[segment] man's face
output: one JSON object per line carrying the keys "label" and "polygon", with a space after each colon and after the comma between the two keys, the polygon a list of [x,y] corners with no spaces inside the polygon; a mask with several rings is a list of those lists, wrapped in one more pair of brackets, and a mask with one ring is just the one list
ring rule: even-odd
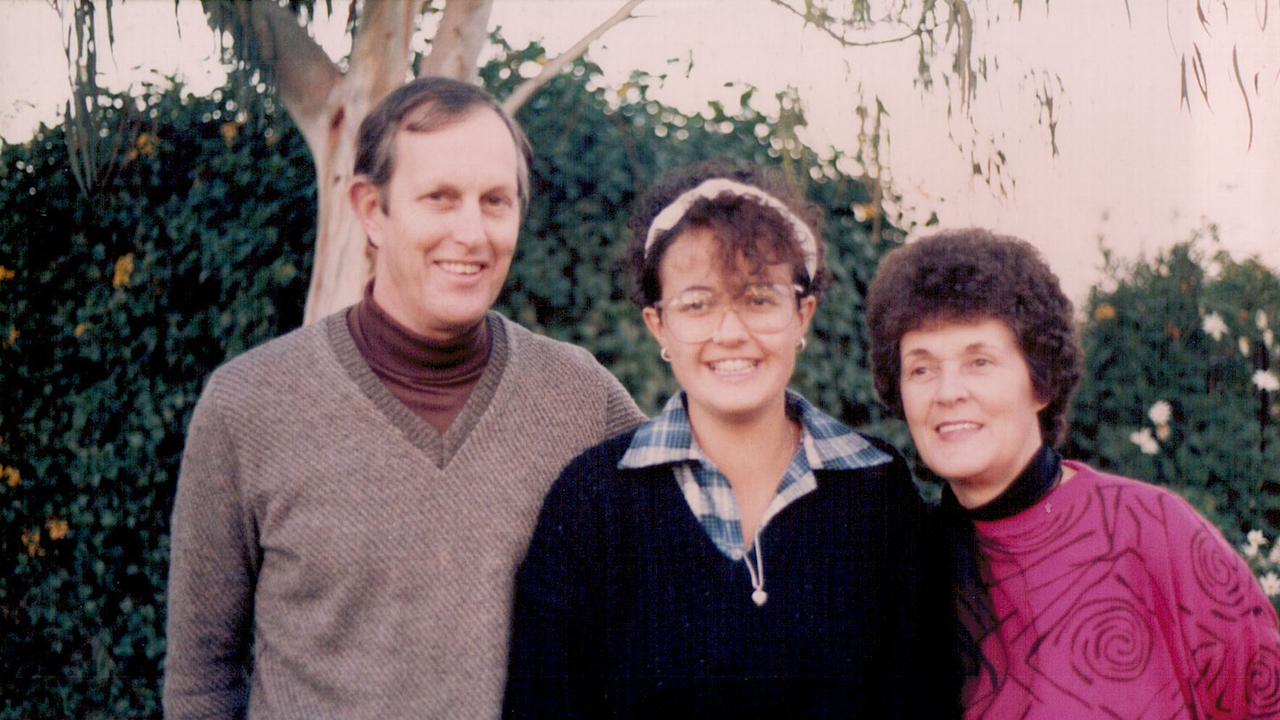
{"label": "man's face", "polygon": [[396,321],[418,334],[437,339],[451,339],[481,320],[496,300],[509,271],[518,236],[521,214],[517,180],[518,151],[507,127],[496,113],[484,107],[441,129],[426,133],[398,131],[394,139],[393,175],[381,194],[369,183],[358,178],[352,192],[353,203],[371,243],[377,248],[373,292],[374,300]]}

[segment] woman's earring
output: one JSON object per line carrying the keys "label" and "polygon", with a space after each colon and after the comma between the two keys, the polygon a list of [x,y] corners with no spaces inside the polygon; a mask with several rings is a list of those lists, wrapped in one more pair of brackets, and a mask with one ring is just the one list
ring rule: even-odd
{"label": "woman's earring", "polygon": [[671,363],[672,359],[666,346],[662,346],[660,350],[660,358],[666,362]]}
{"label": "woman's earring", "polygon": [[803,352],[807,346],[807,340],[805,337],[801,337],[797,344],[797,352]]}

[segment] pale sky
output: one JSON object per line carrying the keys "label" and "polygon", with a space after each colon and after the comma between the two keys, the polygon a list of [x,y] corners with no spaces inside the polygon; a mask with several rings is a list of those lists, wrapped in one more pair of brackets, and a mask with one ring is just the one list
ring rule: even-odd
{"label": "pale sky", "polygon": [[[855,145],[857,89],[882,99],[890,114],[891,149],[885,159],[910,216],[922,221],[936,211],[945,227],[981,225],[1024,237],[1039,246],[1077,303],[1099,277],[1098,235],[1125,257],[1155,252],[1211,221],[1220,225],[1223,244],[1237,258],[1255,254],[1273,268],[1280,268],[1280,60],[1280,6],[1275,2],[1264,29],[1259,12],[1269,0],[1231,4],[1233,14],[1224,18],[1221,3],[1204,3],[1210,25],[1207,33],[1195,18],[1194,0],[1130,0],[1132,24],[1116,0],[1076,0],[1070,4],[1025,0],[1022,19],[1011,15],[975,29],[975,47],[996,60],[972,110],[973,125],[997,135],[1016,186],[1003,196],[970,175],[970,160],[948,137],[969,138],[967,121],[946,118],[946,95],[915,89],[915,47],[907,44],[848,50],[763,0],[648,0],[633,19],[613,29],[590,51],[611,84],[621,84],[634,68],[669,76],[655,96],[688,112],[701,110],[709,99],[735,99],[746,82],[760,87],[755,107],[771,113],[773,92],[791,85],[798,89],[811,125],[803,137],[818,149]],[[172,0],[126,0],[115,4],[117,48],[99,61],[113,88],[178,72],[195,91],[208,91],[219,83],[214,43],[195,0],[180,1],[181,39]],[[41,119],[52,124],[68,93],[57,15],[44,0],[0,0],[0,137],[20,142]],[[492,21],[515,46],[539,36],[553,55],[618,8],[621,0],[496,0]],[[1179,108],[1180,56],[1196,42],[1204,56],[1210,107],[1200,98],[1192,77],[1190,108]],[[1059,156],[1053,158],[1034,92],[1054,72],[1063,87],[1055,96]],[[1252,96],[1253,144],[1231,64],[1234,45],[1246,84],[1258,73],[1259,97]],[[340,18],[317,32],[334,57],[345,51]],[[984,4],[999,9],[1014,3],[995,0]],[[945,55],[934,62],[940,69],[950,62]]]}

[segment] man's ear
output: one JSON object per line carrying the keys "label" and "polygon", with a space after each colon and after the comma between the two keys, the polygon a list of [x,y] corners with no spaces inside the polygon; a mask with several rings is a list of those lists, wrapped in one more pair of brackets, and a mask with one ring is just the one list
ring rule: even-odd
{"label": "man's ear", "polygon": [[350,186],[348,195],[353,211],[361,224],[371,245],[380,248],[381,222],[386,216],[384,209],[381,189],[371,182],[367,176],[361,175],[355,177]]}

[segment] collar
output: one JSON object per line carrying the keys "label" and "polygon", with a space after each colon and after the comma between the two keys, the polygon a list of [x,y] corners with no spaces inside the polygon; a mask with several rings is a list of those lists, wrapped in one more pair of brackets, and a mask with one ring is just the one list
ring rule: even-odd
{"label": "collar", "polygon": [[392,318],[372,297],[373,280],[366,285],[362,301],[353,307],[348,314],[348,323],[358,348],[379,377],[413,388],[425,388],[471,382],[478,378],[486,366],[492,343],[486,320],[482,320],[456,337],[446,341],[437,341],[418,334]]}
{"label": "collar", "polygon": [[[890,455],[878,449],[860,435],[837,420],[817,409],[799,394],[788,390],[786,394],[786,410],[788,417],[799,422],[801,429],[801,443],[811,470],[850,470],[877,466],[892,461]],[[628,448],[617,465],[621,469],[637,469],[672,464],[704,462],[706,458],[696,443],[686,408],[686,394],[681,391],[671,397],[660,414],[637,429]]]}

